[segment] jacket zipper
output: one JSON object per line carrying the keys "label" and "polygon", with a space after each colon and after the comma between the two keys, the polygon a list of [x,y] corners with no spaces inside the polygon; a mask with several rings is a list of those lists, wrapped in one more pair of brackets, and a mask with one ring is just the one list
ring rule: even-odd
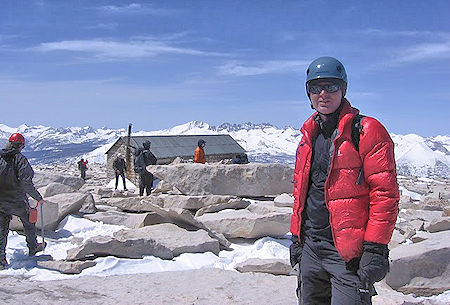
{"label": "jacket zipper", "polygon": [[331,231],[333,239],[333,242],[336,243],[335,233],[334,230],[332,222],[332,214],[329,209],[328,190],[329,179],[331,171],[333,167],[334,160],[336,153],[336,146],[335,144],[337,139],[339,135],[339,131],[340,130],[336,129],[336,135],[333,140],[330,149],[333,148],[333,153],[331,154],[331,158],[330,162],[329,167],[327,178],[325,182],[325,203],[327,208],[329,212],[329,219]]}
{"label": "jacket zipper", "polygon": [[364,174],[363,167],[361,167],[357,180],[356,185],[361,185],[362,181],[364,177]]}

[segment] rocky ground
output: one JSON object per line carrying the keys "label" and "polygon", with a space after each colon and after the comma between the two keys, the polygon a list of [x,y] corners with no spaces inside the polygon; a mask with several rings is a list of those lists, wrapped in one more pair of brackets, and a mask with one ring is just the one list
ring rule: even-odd
{"label": "rocky ground", "polygon": [[[217,269],[200,269],[194,270],[101,277],[86,277],[70,280],[46,281],[31,281],[21,277],[0,276],[0,299],[3,304],[21,304],[25,305],[44,304],[66,304],[89,305],[93,304],[150,305],[170,304],[185,305],[205,305],[218,304],[229,305],[242,304],[252,305],[256,304],[293,305],[297,304],[293,293],[296,286],[296,278],[292,276],[279,276],[263,273],[242,273]],[[444,299],[417,298],[394,291],[384,283],[377,283],[376,288],[379,295],[373,298],[373,305],[441,305],[448,304],[448,297]]]}
{"label": "rocky ground", "polygon": [[[51,232],[66,215],[75,213],[92,220],[129,227],[108,238],[96,236],[86,241],[73,241],[79,245],[69,251],[66,260],[51,262],[46,267],[66,273],[78,273],[92,265],[92,257],[108,255],[135,258],[150,254],[167,260],[182,253],[217,252],[229,247],[229,239],[237,238],[252,239],[268,236],[279,236],[288,233],[292,201],[290,196],[292,168],[281,165],[204,165],[180,164],[169,166],[154,166],[151,170],[162,180],[152,196],[139,197],[133,192],[116,192],[104,187],[109,181],[102,166],[93,164],[87,172],[88,179],[85,184],[79,178],[74,165],[38,166],[35,182],[46,199],[45,230]],[[123,304],[296,304],[294,294],[296,282],[287,260],[272,261],[255,258],[235,267],[239,272],[210,269],[103,277],[83,277],[72,280],[37,282],[19,277],[0,277],[0,299],[9,304],[108,304],[112,302]],[[379,295],[374,298],[374,304],[448,304],[450,297],[450,215],[449,204],[450,184],[445,181],[400,177],[399,182],[403,189],[399,216],[391,244],[391,271],[383,282],[376,284]],[[131,240],[134,247],[128,247]]]}
{"label": "rocky ground", "polygon": [[74,280],[70,280],[43,282],[31,282],[24,279],[0,278],[3,287],[9,287],[5,289],[0,289],[0,299],[9,304],[124,304],[194,304],[198,305],[225,304],[261,304],[262,299],[264,304],[296,304],[295,299],[292,294],[295,288],[295,277],[279,277],[267,274],[240,273],[215,269],[200,269],[198,270],[169,272],[120,276],[111,276],[106,278],[96,277],[85,277]]}

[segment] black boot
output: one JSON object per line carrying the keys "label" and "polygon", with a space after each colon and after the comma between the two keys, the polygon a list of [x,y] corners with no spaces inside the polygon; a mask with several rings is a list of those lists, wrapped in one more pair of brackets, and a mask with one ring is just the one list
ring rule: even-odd
{"label": "black boot", "polygon": [[42,250],[46,247],[47,243],[44,242],[44,244],[42,243],[37,243],[36,248],[32,249],[29,248],[29,256],[31,257],[36,256],[34,255],[38,252],[44,251]]}
{"label": "black boot", "polygon": [[0,270],[4,270],[6,268],[7,264],[7,263],[6,259],[0,259]]}

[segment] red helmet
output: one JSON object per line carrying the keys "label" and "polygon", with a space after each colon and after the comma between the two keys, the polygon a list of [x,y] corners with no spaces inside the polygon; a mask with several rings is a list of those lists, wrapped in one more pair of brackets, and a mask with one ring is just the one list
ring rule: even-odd
{"label": "red helmet", "polygon": [[25,139],[22,134],[18,133],[14,133],[10,136],[9,141],[11,143],[18,143],[24,145],[25,145]]}

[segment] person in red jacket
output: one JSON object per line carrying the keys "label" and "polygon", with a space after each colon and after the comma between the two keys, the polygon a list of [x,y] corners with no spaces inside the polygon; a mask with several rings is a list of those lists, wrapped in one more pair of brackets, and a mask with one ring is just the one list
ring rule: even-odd
{"label": "person in red jacket", "polygon": [[[292,266],[299,264],[299,270],[297,294],[300,304],[371,304],[371,298],[375,293],[373,283],[384,278],[389,268],[387,245],[390,241],[397,217],[399,196],[394,155],[394,144],[385,128],[375,119],[370,117],[359,117],[359,109],[353,108],[345,97],[348,82],[345,69],[341,62],[331,57],[321,57],[311,63],[306,72],[306,91],[312,107],[316,112],[306,120],[301,129],[302,135],[297,151],[294,173],[294,203],[291,221],[292,244],[290,248],[290,258]],[[357,130],[359,143],[356,147],[352,130]],[[355,129],[354,125],[357,117],[360,118],[359,128]]]}
{"label": "person in red jacket", "polygon": [[198,146],[195,151],[194,154],[194,163],[200,163],[205,164],[206,160],[205,159],[205,155],[204,148],[207,142],[202,139],[201,138],[198,142]]}

